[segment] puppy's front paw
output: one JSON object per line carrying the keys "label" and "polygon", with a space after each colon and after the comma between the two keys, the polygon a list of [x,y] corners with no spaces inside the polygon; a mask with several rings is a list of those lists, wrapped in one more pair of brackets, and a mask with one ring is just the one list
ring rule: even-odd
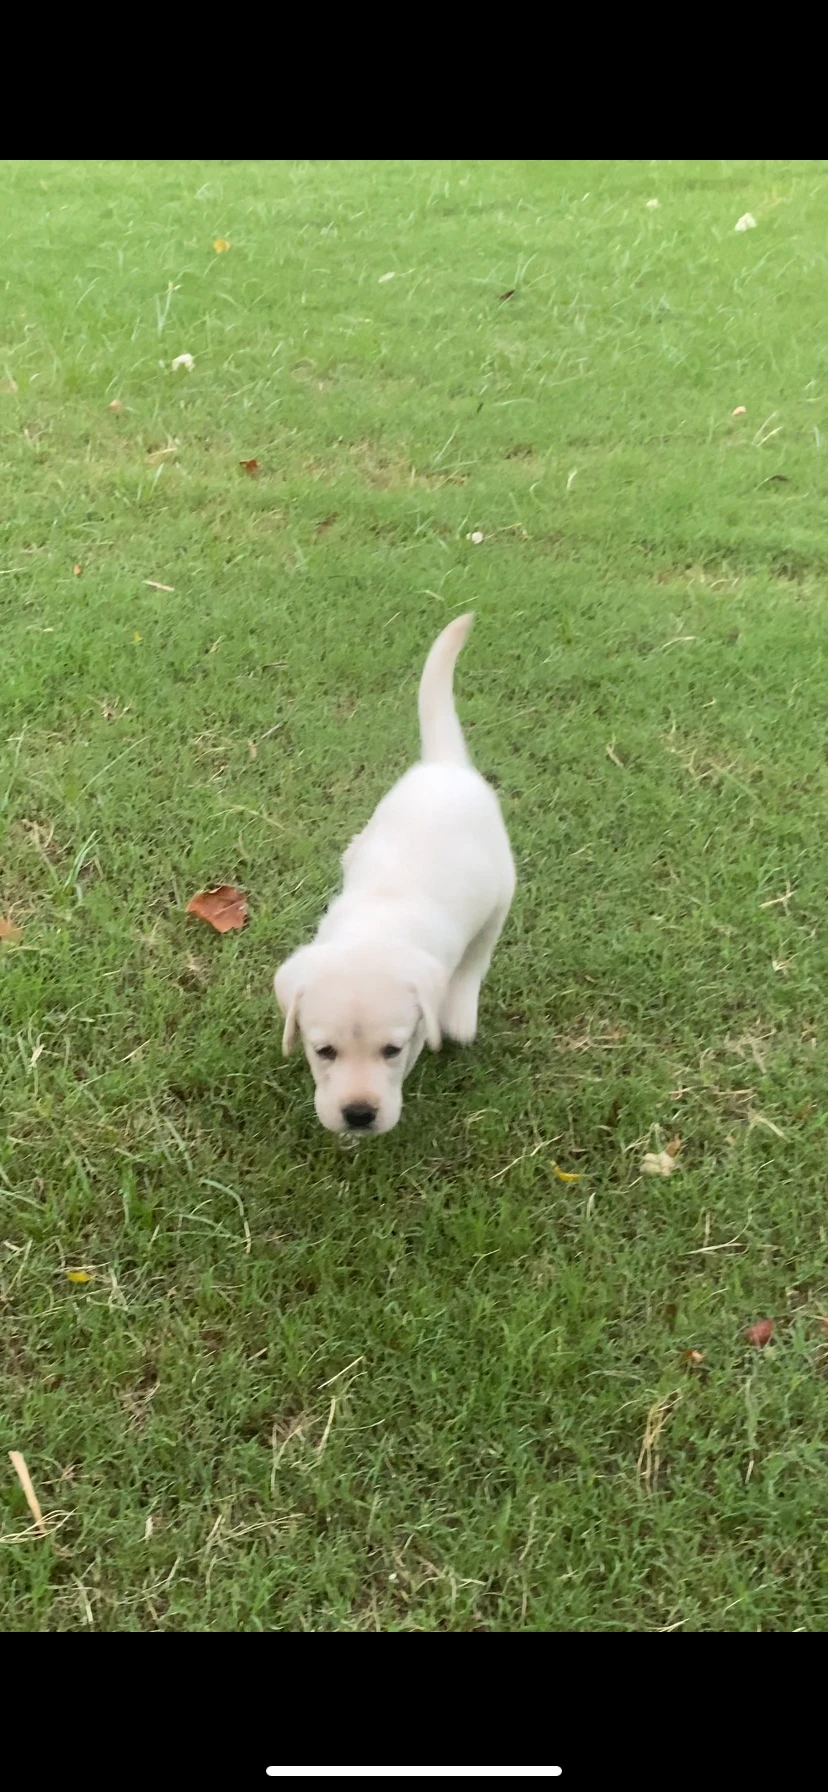
{"label": "puppy's front paw", "polygon": [[451,983],[440,1016],[441,1031],[448,1037],[462,1044],[470,1044],[476,1036],[478,1002],[480,985],[478,980],[455,977]]}

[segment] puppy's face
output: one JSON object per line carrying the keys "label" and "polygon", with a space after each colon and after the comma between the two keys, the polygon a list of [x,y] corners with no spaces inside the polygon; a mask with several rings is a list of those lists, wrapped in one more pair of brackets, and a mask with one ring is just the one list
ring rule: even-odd
{"label": "puppy's face", "polygon": [[335,1132],[385,1133],[397,1124],[402,1107],[402,1082],[426,1041],[436,1050],[441,1042],[437,1016],[444,977],[440,967],[424,953],[411,952],[396,960],[379,945],[371,949],[350,950],[315,944],[301,949],[278,970],[273,984],[285,1019],[283,1050],[289,1053],[299,1032],[316,1083],[315,1108],[322,1125]]}

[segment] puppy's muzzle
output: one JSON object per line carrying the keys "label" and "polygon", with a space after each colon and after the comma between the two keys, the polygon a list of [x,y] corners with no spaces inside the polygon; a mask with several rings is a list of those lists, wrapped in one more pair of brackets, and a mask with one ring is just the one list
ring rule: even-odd
{"label": "puppy's muzzle", "polygon": [[348,1128],[354,1130],[366,1130],[371,1127],[377,1117],[377,1108],[363,1102],[354,1102],[344,1106],[342,1110],[343,1118]]}

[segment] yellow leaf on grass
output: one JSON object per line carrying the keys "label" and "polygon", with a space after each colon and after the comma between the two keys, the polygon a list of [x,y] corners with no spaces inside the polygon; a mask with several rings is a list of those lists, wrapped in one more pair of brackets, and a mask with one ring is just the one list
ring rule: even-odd
{"label": "yellow leaf on grass", "polygon": [[566,1184],[573,1183],[581,1179],[581,1173],[567,1172],[561,1169],[554,1161],[551,1166],[554,1174],[559,1181]]}
{"label": "yellow leaf on grass", "polygon": [[12,943],[18,943],[22,938],[22,929],[14,924],[12,921],[0,915],[0,941],[6,941]]}
{"label": "yellow leaf on grass", "polygon": [[75,1269],[65,1271],[67,1280],[74,1284],[88,1284],[92,1279],[92,1275],[84,1269]]}
{"label": "yellow leaf on grass", "polygon": [[213,241],[213,247],[215,252],[220,254],[229,251],[231,246],[229,241],[222,238],[218,238]]}

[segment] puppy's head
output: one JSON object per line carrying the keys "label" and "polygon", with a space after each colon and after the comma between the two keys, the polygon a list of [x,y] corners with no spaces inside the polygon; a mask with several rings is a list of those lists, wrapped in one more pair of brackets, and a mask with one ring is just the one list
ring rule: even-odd
{"label": "puppy's head", "polygon": [[299,1032],[316,1083],[315,1108],[322,1125],[335,1132],[387,1132],[399,1121],[402,1103],[402,1082],[426,1041],[434,1051],[440,1046],[439,1010],[447,979],[441,966],[427,954],[416,950],[394,951],[380,944],[351,949],[318,943],[303,947],[281,966],[274,979],[275,993],[285,1019],[282,1050],[289,1055]]}

